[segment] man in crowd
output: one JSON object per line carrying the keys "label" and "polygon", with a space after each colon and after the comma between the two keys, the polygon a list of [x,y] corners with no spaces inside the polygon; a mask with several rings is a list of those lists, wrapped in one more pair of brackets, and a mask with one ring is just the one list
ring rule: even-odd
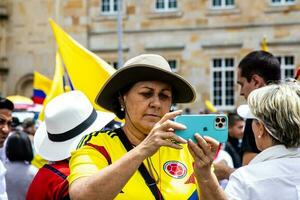
{"label": "man in crowd", "polygon": [[[1,153],[4,153],[3,146],[6,139],[11,130],[12,120],[12,112],[14,108],[14,107],[13,103],[9,100],[5,98],[1,98],[0,96],[0,143]],[[2,162],[1,157],[3,156],[0,156],[0,199],[7,199],[6,187],[5,180],[5,176],[6,170]]]}
{"label": "man in crowd", "polygon": [[[250,53],[243,58],[238,67],[238,71],[237,83],[241,86],[240,95],[245,97],[246,101],[249,94],[254,90],[262,87],[269,83],[278,82],[281,78],[280,64],[277,58],[272,55],[271,53],[263,51],[255,51]],[[243,159],[242,161],[243,165],[247,165],[256,155],[259,151],[256,146],[252,129],[251,125],[253,120],[246,120],[246,124],[244,134],[242,146],[242,151]]]}
{"label": "man in crowd", "polygon": [[[270,53],[265,51],[253,51],[246,55],[240,62],[238,66],[237,73],[237,82],[240,86],[240,95],[244,97],[247,100],[248,95],[254,90],[263,87],[269,83],[278,82],[281,78],[280,64],[277,58]],[[252,119],[247,119],[246,122],[242,144],[242,164],[246,165],[256,156],[259,151],[256,146],[254,138],[254,134],[251,127]],[[215,164],[215,172],[219,180],[228,179],[230,175],[234,170],[234,169],[228,167],[220,164]]]}
{"label": "man in crowd", "polygon": [[0,148],[2,148],[6,139],[8,135],[11,130],[12,120],[12,112],[14,108],[14,107],[13,103],[9,100],[5,98],[1,98],[0,96]]}

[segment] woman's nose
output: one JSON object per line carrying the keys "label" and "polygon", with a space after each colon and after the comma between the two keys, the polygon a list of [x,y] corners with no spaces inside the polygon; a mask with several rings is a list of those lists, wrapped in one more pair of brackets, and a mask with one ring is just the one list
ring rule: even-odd
{"label": "woman's nose", "polygon": [[151,105],[150,103],[151,106],[160,107],[161,103],[159,97],[160,96],[153,96],[153,98],[151,100]]}

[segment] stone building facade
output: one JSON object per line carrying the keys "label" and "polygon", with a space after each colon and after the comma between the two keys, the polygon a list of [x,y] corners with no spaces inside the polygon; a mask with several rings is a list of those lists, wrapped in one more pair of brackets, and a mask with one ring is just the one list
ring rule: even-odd
{"label": "stone building facade", "polygon": [[[236,82],[236,67],[241,58],[251,51],[261,49],[260,44],[264,36],[267,38],[269,50],[281,60],[283,77],[293,76],[294,70],[300,63],[300,0],[175,0],[123,0],[122,7],[123,18],[122,23],[123,34],[122,45],[123,61],[141,53],[157,53],[168,59],[174,70],[192,83],[197,91],[197,98],[194,104],[188,105],[193,113],[197,113],[205,108],[204,101],[209,100],[221,111],[233,110],[243,99],[239,97],[239,91]],[[16,0],[5,1],[5,8],[7,12],[8,18],[0,18],[0,32],[7,32],[0,36],[0,40],[2,49],[1,60],[6,65],[0,65],[0,86],[2,95],[19,94],[30,96],[32,88],[32,71],[36,70],[49,77],[53,77],[56,46],[50,27],[47,21],[49,17],[54,18],[73,38],[108,62],[115,64],[118,60],[117,11],[116,0],[28,0],[24,1]]]}

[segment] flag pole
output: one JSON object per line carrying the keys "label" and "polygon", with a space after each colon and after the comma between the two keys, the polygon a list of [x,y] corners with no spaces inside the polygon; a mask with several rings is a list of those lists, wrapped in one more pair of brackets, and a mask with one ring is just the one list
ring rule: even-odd
{"label": "flag pole", "polygon": [[122,0],[118,0],[118,4],[117,8],[118,12],[117,23],[118,42],[118,68],[122,67],[123,65],[123,57],[122,53],[123,55],[122,38],[123,34],[122,25]]}
{"label": "flag pole", "polygon": [[60,4],[61,4],[60,0],[55,0],[55,19],[58,24],[60,24]]}

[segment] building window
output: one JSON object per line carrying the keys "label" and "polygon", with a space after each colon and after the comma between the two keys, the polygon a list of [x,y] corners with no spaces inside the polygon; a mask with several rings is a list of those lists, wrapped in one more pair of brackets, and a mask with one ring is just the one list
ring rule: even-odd
{"label": "building window", "polygon": [[212,8],[215,9],[229,9],[234,8],[235,4],[234,0],[212,0]]}
{"label": "building window", "polygon": [[295,0],[271,0],[271,4],[274,5],[278,6],[285,5],[291,5],[295,3]]}
{"label": "building window", "polygon": [[177,72],[177,61],[175,60],[168,60],[169,66],[170,64],[171,69],[173,72]]}
{"label": "building window", "polygon": [[235,80],[234,73],[234,59],[232,58],[214,58],[212,61],[212,83],[211,92],[213,99],[213,104],[217,107],[226,109],[227,108],[233,107],[235,103],[234,96],[234,84]]}
{"label": "building window", "polygon": [[118,0],[102,0],[102,5],[101,9],[102,13],[107,14],[116,14],[118,10]]}
{"label": "building window", "polygon": [[277,56],[277,58],[279,61],[281,65],[281,77],[282,79],[293,78],[294,76],[295,65],[294,62],[294,56],[287,55],[289,56]]}
{"label": "building window", "polygon": [[156,4],[155,7],[157,11],[172,11],[177,10],[177,0],[156,0]]}

